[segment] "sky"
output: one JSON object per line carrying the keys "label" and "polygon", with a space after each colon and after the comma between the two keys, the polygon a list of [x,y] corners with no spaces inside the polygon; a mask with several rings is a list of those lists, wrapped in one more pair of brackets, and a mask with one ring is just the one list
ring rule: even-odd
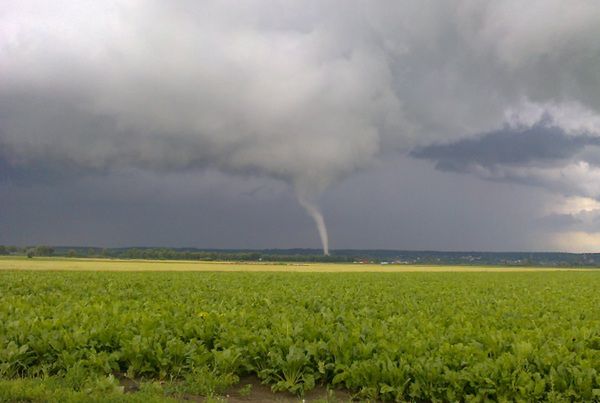
{"label": "sky", "polygon": [[416,250],[600,252],[600,4],[597,0],[469,1],[204,1],[112,0],[44,1],[0,1],[0,244],[30,245],[157,246],[216,248],[366,248]]}

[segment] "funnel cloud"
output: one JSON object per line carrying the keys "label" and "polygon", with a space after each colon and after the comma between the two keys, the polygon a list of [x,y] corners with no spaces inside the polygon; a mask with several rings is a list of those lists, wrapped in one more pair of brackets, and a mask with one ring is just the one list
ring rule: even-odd
{"label": "funnel cloud", "polygon": [[323,252],[325,256],[329,255],[329,241],[327,232],[327,228],[322,214],[318,207],[315,203],[311,202],[300,196],[298,198],[299,202],[304,208],[314,221],[317,227],[322,246]]}

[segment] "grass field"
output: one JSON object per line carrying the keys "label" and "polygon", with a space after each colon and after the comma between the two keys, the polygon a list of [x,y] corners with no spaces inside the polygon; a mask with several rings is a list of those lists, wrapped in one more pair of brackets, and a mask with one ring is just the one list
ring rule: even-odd
{"label": "grass field", "polygon": [[307,400],[335,401],[352,399],[376,401],[600,401],[600,271],[502,268],[357,265],[294,265],[2,258],[0,266],[0,401],[119,401],[224,400],[232,401]]}

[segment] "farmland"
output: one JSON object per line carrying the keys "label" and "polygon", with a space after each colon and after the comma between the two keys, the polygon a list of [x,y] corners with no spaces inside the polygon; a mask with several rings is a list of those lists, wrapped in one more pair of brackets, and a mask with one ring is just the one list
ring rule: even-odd
{"label": "farmland", "polygon": [[316,390],[325,391],[319,398],[397,401],[461,401],[516,400],[591,401],[600,399],[600,271],[504,270],[500,268],[342,265],[287,265],[37,259],[0,259],[0,400],[53,400],[154,401],[200,397],[251,400],[261,384],[279,393],[275,399],[309,396]]}
{"label": "farmland", "polygon": [[338,273],[343,272],[484,272],[521,272],[530,271],[534,272],[549,271],[593,271],[600,272],[598,269],[588,268],[575,269],[571,268],[541,267],[464,266],[440,265],[395,265],[361,264],[296,263],[222,262],[176,261],[152,260],[100,259],[76,259],[42,258],[28,259],[24,257],[0,257],[0,270],[75,271],[123,271],[130,272],[167,271],[171,272],[188,271],[211,272],[217,271],[234,272],[330,272]]}

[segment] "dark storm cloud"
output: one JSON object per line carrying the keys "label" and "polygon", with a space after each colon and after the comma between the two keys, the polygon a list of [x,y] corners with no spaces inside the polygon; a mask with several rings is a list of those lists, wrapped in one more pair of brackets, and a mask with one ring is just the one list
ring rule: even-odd
{"label": "dark storm cloud", "polygon": [[42,183],[54,183],[61,182],[66,180],[80,177],[84,173],[76,167],[71,167],[63,163],[53,165],[46,161],[38,163],[34,163],[21,167],[15,166],[0,150],[0,183],[12,185],[27,186]]}
{"label": "dark storm cloud", "polygon": [[[225,175],[217,172],[156,174],[145,171],[124,171],[118,175],[90,176],[47,185],[0,187],[2,206],[0,213],[0,244],[31,244],[119,246],[181,246],[239,248],[265,248],[320,247],[312,224],[294,202],[294,197],[283,183],[271,179]],[[403,158],[391,160],[347,179],[328,191],[319,201],[328,224],[333,248],[381,248],[471,250],[540,250],[539,238],[531,238],[532,213],[545,198],[533,189],[482,182],[467,176],[449,175],[432,169],[425,161]],[[419,172],[419,175],[397,175],[397,172]]]}
{"label": "dark storm cloud", "polygon": [[[592,67],[600,62],[600,8],[588,1],[575,8],[556,1],[530,5],[528,9],[546,22],[538,25],[521,18],[522,9],[518,2],[475,3],[464,1],[443,4],[422,1],[386,2],[376,6],[359,2],[245,2],[244,6],[227,2],[179,3],[118,1],[109,3],[63,1],[50,8],[44,2],[26,1],[0,8],[3,29],[0,44],[2,76],[0,80],[0,142],[23,162],[44,158],[61,159],[93,167],[134,166],[152,170],[185,169],[209,165],[231,172],[255,172],[288,181],[301,193],[316,194],[333,183],[370,164],[385,151],[450,140],[488,131],[502,124],[507,109],[517,110],[523,100],[541,103],[570,99],[596,111],[600,109],[599,78]],[[552,24],[569,18],[570,24]]]}
{"label": "dark storm cloud", "polygon": [[471,174],[488,181],[513,183],[543,188],[548,191],[567,196],[578,196],[600,198],[600,188],[598,184],[598,163],[600,139],[597,132],[567,131],[558,126],[550,119],[546,117],[528,127],[518,127],[505,126],[503,129],[448,143],[439,143],[414,149],[410,154],[414,158],[435,162],[435,168],[441,171]]}
{"label": "dark storm cloud", "polygon": [[[51,192],[48,183],[67,191],[96,179],[117,185],[125,173],[135,169],[160,178],[168,173],[185,177],[213,169],[228,177],[285,182],[323,230],[316,201],[326,191],[400,153],[417,148],[416,155],[454,172],[469,172],[476,166],[478,176],[497,181],[514,181],[565,194],[598,196],[594,137],[600,135],[600,6],[593,0],[571,3],[560,0],[534,1],[525,6],[517,0],[491,2],[385,1],[376,3],[356,1],[313,1],[301,2],[255,1],[234,2],[222,1],[42,1],[27,0],[0,3],[0,175],[2,198],[17,197],[21,183]],[[412,160],[401,173],[417,183],[429,180],[422,161]],[[553,119],[555,128],[543,130],[533,124],[545,113]],[[521,134],[497,131],[506,125],[528,127]],[[368,203],[358,188],[352,198]],[[175,181],[180,187],[176,194],[193,185]],[[23,201],[14,201],[14,215]],[[102,207],[89,213],[102,215]],[[222,206],[225,197],[212,202]],[[262,216],[257,206],[251,213]]]}
{"label": "dark storm cloud", "polygon": [[544,122],[540,122],[529,128],[514,128],[506,127],[500,130],[446,144],[435,144],[419,148],[411,152],[412,157],[434,161],[437,170],[468,173],[477,171],[477,167],[482,167],[490,169],[503,165],[523,166],[528,165],[556,165],[560,166],[580,152],[587,146],[600,146],[600,138],[586,135],[569,135],[562,129]]}

